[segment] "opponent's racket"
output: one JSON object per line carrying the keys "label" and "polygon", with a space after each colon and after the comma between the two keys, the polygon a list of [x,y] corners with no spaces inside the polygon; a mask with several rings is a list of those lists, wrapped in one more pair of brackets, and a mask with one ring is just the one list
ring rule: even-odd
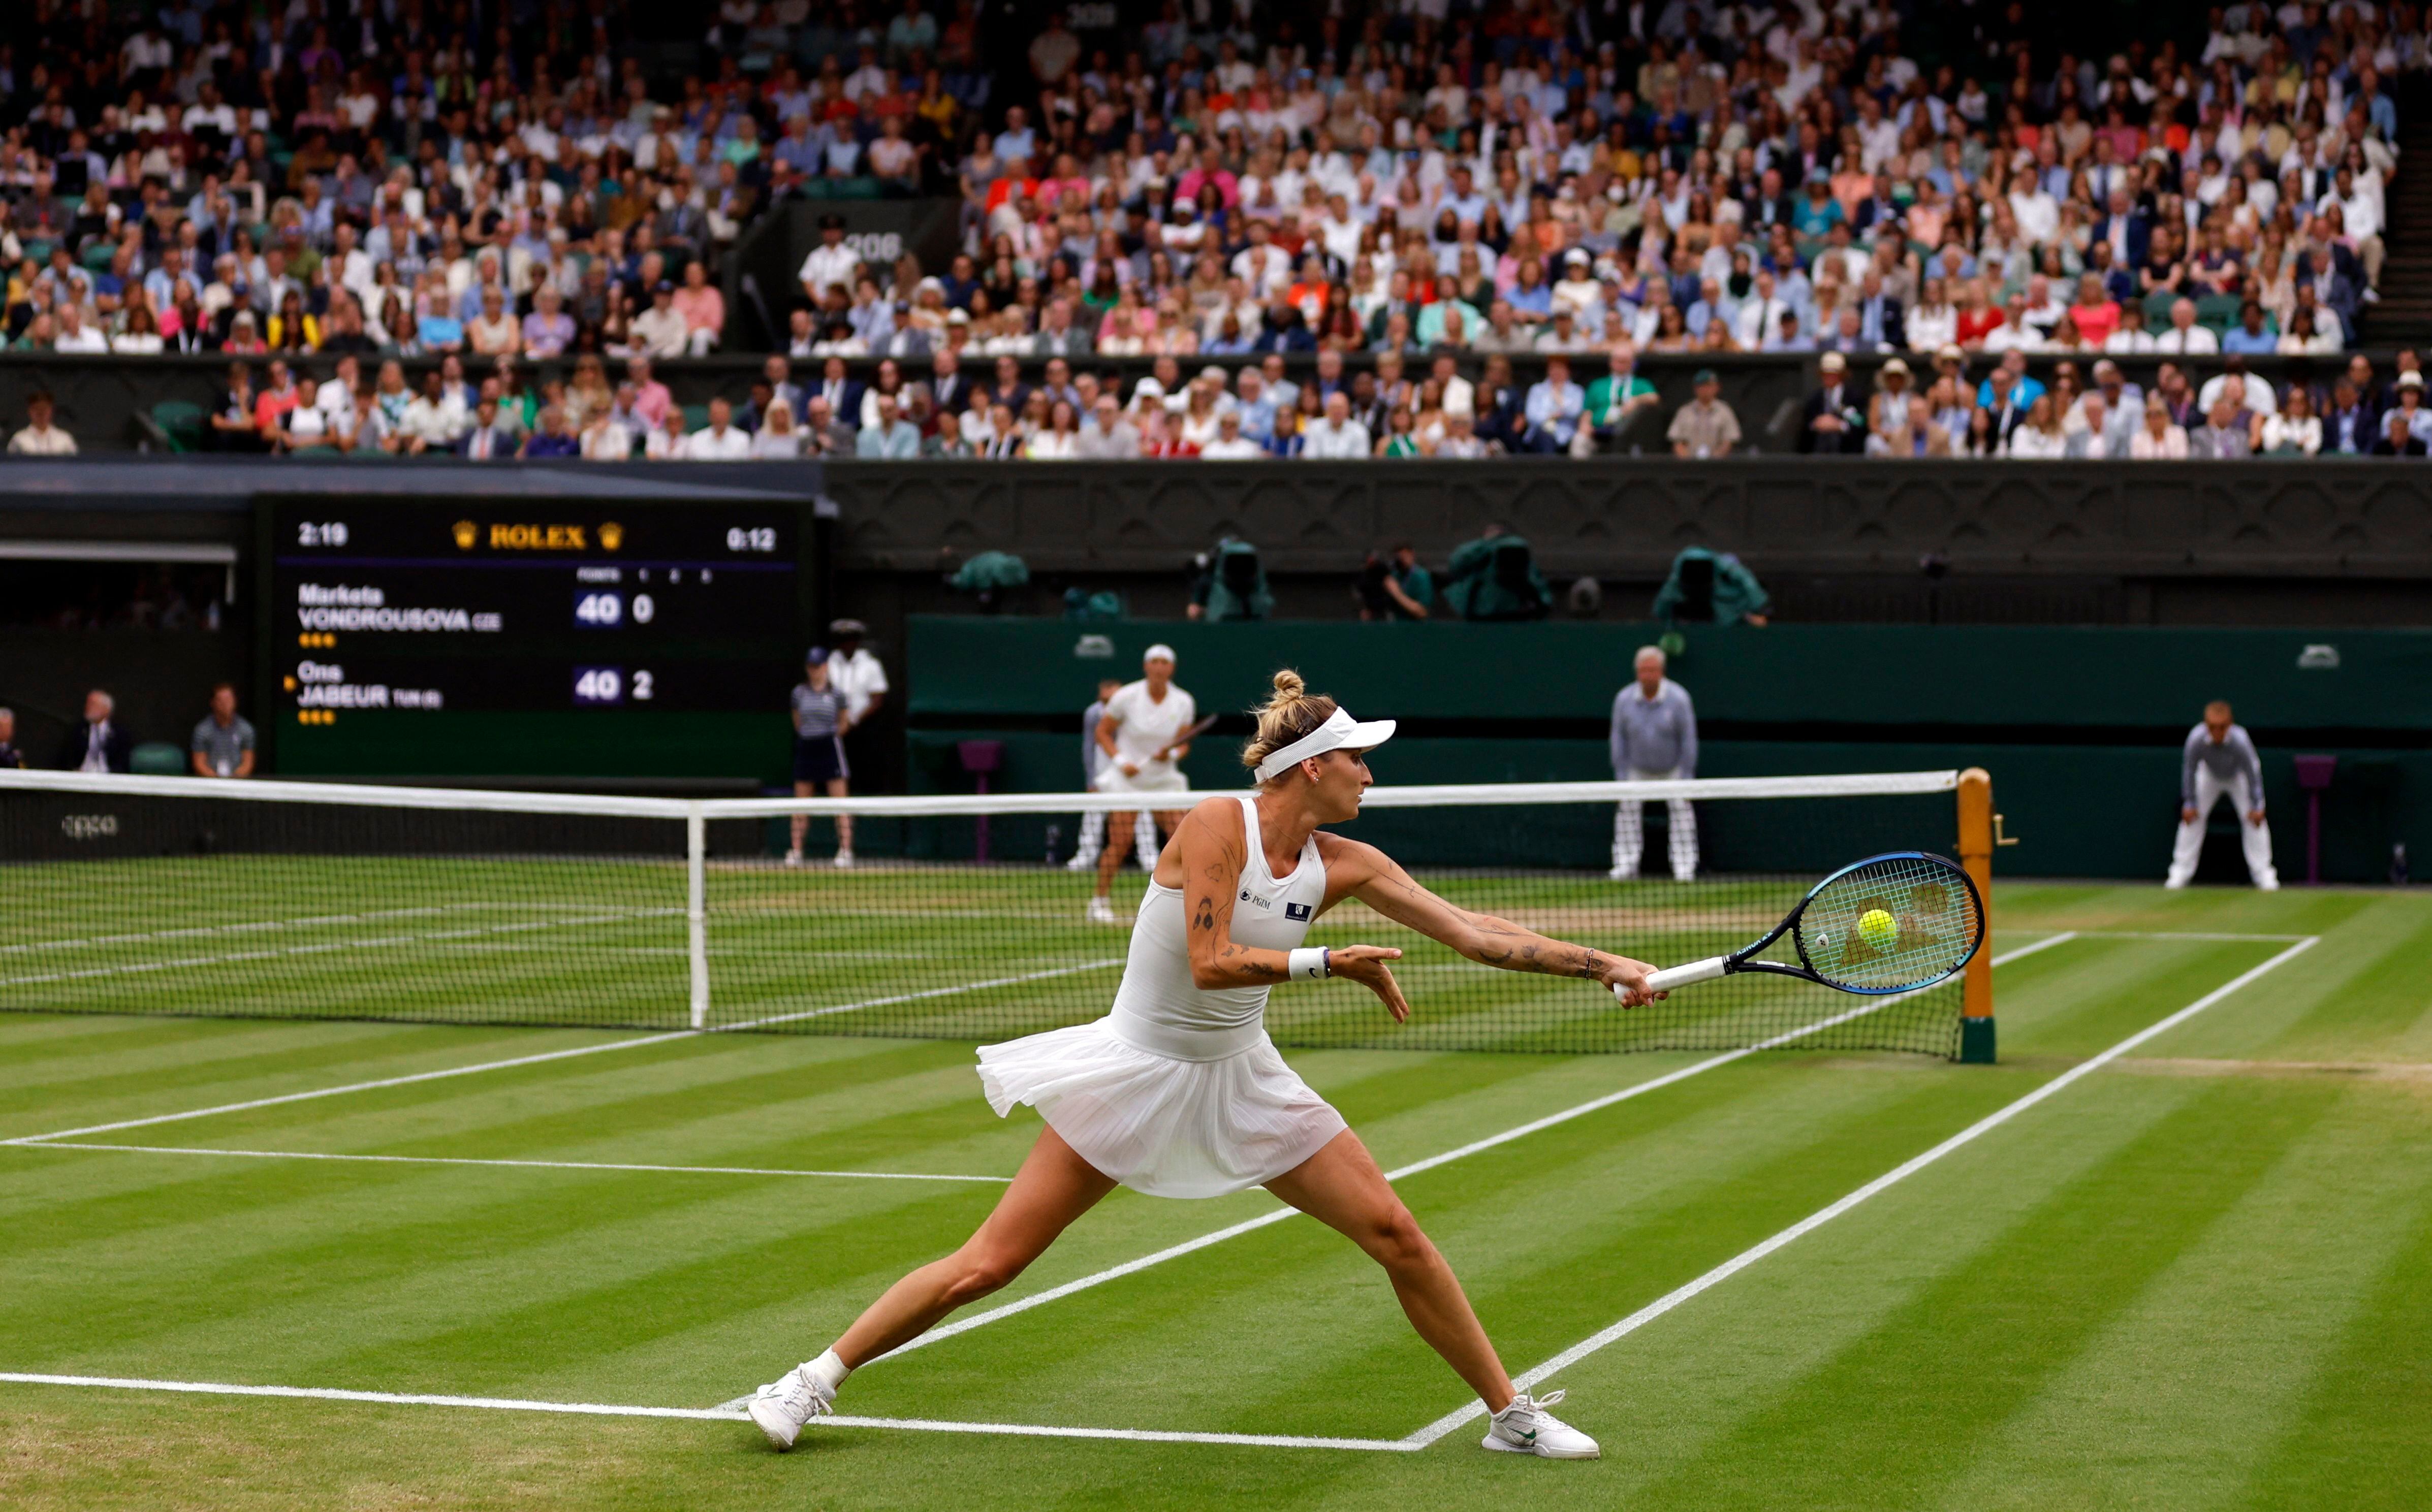
{"label": "opponent's racket", "polygon": [[1194,738],[1209,730],[1217,723],[1220,716],[1210,715],[1192,724],[1160,748],[1151,760],[1163,760],[1179,747],[1191,743]]}
{"label": "opponent's racket", "polygon": [[[1650,990],[1664,991],[1738,973],[1758,972],[1797,977],[1856,995],[1884,995],[1915,991],[1944,981],[1962,970],[1982,945],[1984,929],[1983,903],[1972,880],[1956,864],[1929,853],[1907,851],[1877,855],[1846,867],[1820,882],[1771,932],[1738,951],[1654,972],[1647,979]],[[1787,934],[1798,963],[1755,959]]]}

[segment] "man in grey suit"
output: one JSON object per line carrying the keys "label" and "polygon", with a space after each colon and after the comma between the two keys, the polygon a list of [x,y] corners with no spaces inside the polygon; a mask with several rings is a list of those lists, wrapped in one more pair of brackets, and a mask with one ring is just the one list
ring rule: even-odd
{"label": "man in grey suit", "polygon": [[[1616,781],[1647,781],[1695,778],[1697,756],[1696,718],[1690,695],[1665,676],[1666,659],[1663,649],[1651,646],[1640,647],[1634,658],[1635,680],[1615,695],[1610,732],[1611,757]],[[1693,882],[1699,861],[1693,806],[1686,798],[1666,798],[1670,865],[1675,882]],[[1610,878],[1618,882],[1636,879],[1643,844],[1642,800],[1629,798],[1617,805]]]}
{"label": "man in grey suit", "polygon": [[1070,302],[1061,299],[1051,302],[1042,315],[1040,330],[1030,340],[1031,356],[1042,358],[1071,358],[1088,356],[1094,349],[1091,335],[1074,325]]}

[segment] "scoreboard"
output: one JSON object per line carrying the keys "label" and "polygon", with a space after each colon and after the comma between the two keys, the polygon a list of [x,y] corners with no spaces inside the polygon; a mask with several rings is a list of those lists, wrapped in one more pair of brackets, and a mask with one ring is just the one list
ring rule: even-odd
{"label": "scoreboard", "polygon": [[[376,768],[503,771],[551,761],[529,750],[521,762],[444,750],[449,740],[481,738],[459,715],[555,714],[587,720],[521,724],[522,739],[582,748],[620,741],[633,716],[754,713],[779,731],[803,648],[800,512],[781,505],[481,498],[430,500],[333,496],[265,501],[260,525],[266,625],[260,706],[279,727],[281,770],[314,770],[309,752],[341,753],[313,732],[334,729],[377,738],[385,752]],[[595,764],[578,748],[555,764],[576,771]],[[363,751],[327,769],[363,767]]]}

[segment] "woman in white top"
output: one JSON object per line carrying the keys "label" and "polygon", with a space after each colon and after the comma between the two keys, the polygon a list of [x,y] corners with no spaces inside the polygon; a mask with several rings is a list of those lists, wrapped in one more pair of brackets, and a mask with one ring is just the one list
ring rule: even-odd
{"label": "woman in white top", "polygon": [[2024,421],[2014,429],[2007,444],[2006,454],[2014,460],[2056,460],[2065,456],[2067,444],[2062,427],[2055,418],[2052,395],[2046,394],[2035,398]]}
{"label": "woman in white top", "polygon": [[1256,797],[1215,797],[1199,803],[1160,858],[1143,902],[1112,1012],[1093,1022],[980,1049],[980,1076],[992,1107],[1005,1116],[1019,1101],[1037,1106],[1047,1126],[994,1212],[958,1251],[899,1280],[824,1352],[761,1389],[748,1410],[774,1444],[789,1448],[810,1418],[830,1413],[837,1387],[852,1369],[917,1337],[955,1309],[1007,1285],[1078,1218],[1122,1184],[1158,1197],[1211,1197],[1259,1185],[1351,1238],[1384,1268],[1413,1327],[1480,1397],[1493,1415],[1486,1448],[1554,1457],[1595,1457],[1596,1442],[1545,1412],[1562,1394],[1516,1394],[1459,1282],[1343,1117],[1284,1063],[1262,1028],[1265,1000],[1273,987],[1343,976],[1371,990],[1398,1022],[1410,1012],[1388,964],[1402,952],[1371,945],[1315,949],[1301,943],[1315,917],[1349,897],[1485,966],[1579,978],[1634,1005],[1649,1000],[1645,964],[1542,937],[1505,920],[1460,909],[1426,890],[1378,849],[1317,829],[1356,818],[1370,776],[1364,754],[1392,736],[1393,721],[1361,724],[1285,670],[1242,757],[1260,783]]}
{"label": "woman in white top", "polygon": [[[1143,653],[1142,678],[1119,689],[1107,702],[1093,737],[1107,759],[1093,784],[1103,792],[1165,793],[1187,792],[1189,783],[1176,763],[1189,752],[1189,735],[1198,717],[1193,697],[1172,682],[1176,658],[1171,647],[1159,642]],[[1109,815],[1109,840],[1100,858],[1096,887],[1085,916],[1091,923],[1118,923],[1109,902],[1113,877],[1133,839],[1135,814],[1125,812]],[[1184,815],[1178,808],[1156,813],[1156,823],[1168,834],[1178,827]]]}

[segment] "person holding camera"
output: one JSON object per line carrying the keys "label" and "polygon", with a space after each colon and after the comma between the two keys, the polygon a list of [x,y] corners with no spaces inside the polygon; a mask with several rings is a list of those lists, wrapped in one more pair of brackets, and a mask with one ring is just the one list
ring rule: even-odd
{"label": "person holding camera", "polygon": [[1358,589],[1361,620],[1422,621],[1427,619],[1437,597],[1431,573],[1418,563],[1414,549],[1408,542],[1395,546],[1389,556],[1371,551],[1367,556]]}

